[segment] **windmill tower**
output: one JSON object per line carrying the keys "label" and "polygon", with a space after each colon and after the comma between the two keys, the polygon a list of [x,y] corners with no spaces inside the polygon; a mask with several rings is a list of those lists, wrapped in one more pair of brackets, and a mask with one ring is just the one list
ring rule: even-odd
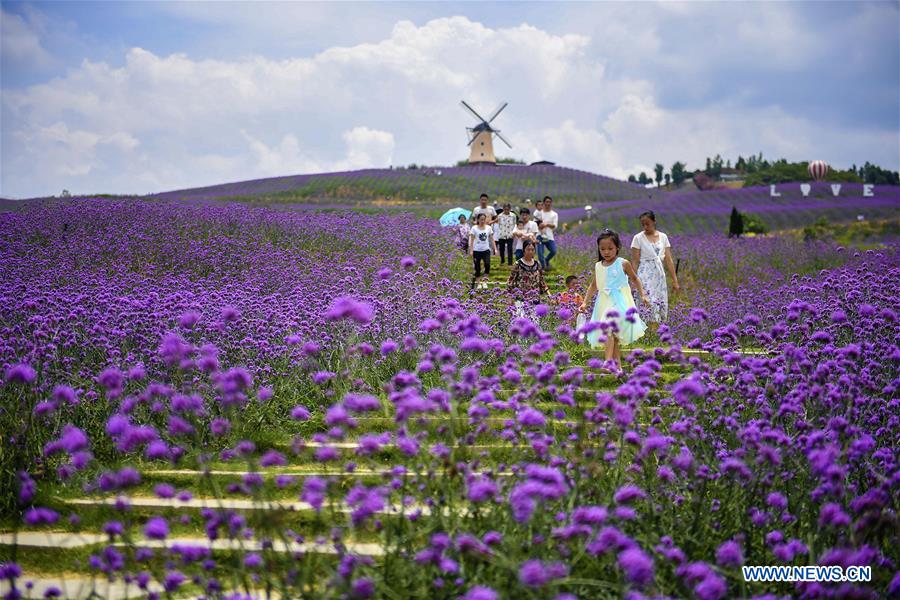
{"label": "windmill tower", "polygon": [[469,164],[486,163],[496,164],[496,158],[494,154],[492,138],[494,134],[500,139],[511,149],[511,144],[501,135],[499,130],[493,128],[491,124],[506,106],[508,102],[502,102],[488,119],[483,119],[466,101],[461,101],[462,106],[476,118],[478,122],[475,126],[466,128],[469,136],[468,146],[470,147],[470,155],[468,160]]}

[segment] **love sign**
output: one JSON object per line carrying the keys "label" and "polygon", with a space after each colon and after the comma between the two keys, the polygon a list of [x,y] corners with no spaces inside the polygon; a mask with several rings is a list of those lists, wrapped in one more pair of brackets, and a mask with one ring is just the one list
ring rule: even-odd
{"label": "love sign", "polygon": [[[874,184],[864,184],[862,187],[862,193],[863,197],[874,197]],[[802,183],[800,186],[800,190],[803,197],[808,197],[812,187],[809,183]],[[830,184],[832,195],[836,197],[839,196],[842,188],[842,183]],[[773,184],[770,187],[770,197],[781,197],[781,193],[777,189],[777,185]]]}

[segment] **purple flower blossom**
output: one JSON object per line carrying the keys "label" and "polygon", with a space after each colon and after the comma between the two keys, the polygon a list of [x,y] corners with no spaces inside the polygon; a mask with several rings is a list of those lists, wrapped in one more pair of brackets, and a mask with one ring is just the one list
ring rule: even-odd
{"label": "purple flower blossom", "polygon": [[307,408],[301,405],[296,405],[291,411],[291,418],[295,420],[304,421],[310,419],[310,413]]}
{"label": "purple flower blossom", "polygon": [[470,501],[477,503],[483,502],[491,499],[497,495],[498,491],[497,485],[491,480],[483,478],[478,478],[468,483],[468,489],[467,496]]}
{"label": "purple flower blossom", "polygon": [[36,377],[36,371],[29,365],[25,363],[21,363],[12,366],[7,369],[5,375],[5,381],[9,384],[14,383],[25,384],[29,384],[33,383]]}
{"label": "purple flower blossom", "polygon": [[557,562],[553,563],[545,563],[539,560],[528,560],[521,565],[519,569],[519,581],[523,584],[529,587],[542,587],[554,579],[562,578],[568,575],[568,569],[565,564]]}
{"label": "purple flower blossom", "polygon": [[50,524],[55,523],[59,518],[59,513],[48,508],[38,507],[34,507],[25,511],[23,519],[25,523],[31,526]]}
{"label": "purple flower blossom", "polygon": [[349,319],[361,324],[368,324],[374,319],[374,311],[371,305],[365,302],[362,302],[350,297],[337,297],[331,304],[325,314],[326,319],[333,321],[345,319]]}
{"label": "purple flower blossom", "polygon": [[301,500],[311,505],[316,512],[320,512],[326,496],[327,482],[319,477],[311,476],[304,479],[303,488],[300,496]]}
{"label": "purple flower blossom", "polygon": [[150,517],[144,527],[144,535],[149,539],[162,540],[169,536],[169,530],[167,521],[162,517]]}
{"label": "purple flower blossom", "polygon": [[828,503],[822,506],[819,516],[819,525],[823,526],[831,526],[837,528],[844,528],[850,525],[851,521],[850,517],[844,512],[839,504],[835,503]]}
{"label": "purple flower blossom", "polygon": [[624,572],[628,581],[637,586],[646,586],[652,583],[654,575],[653,564],[653,560],[640,549],[636,547],[632,547],[625,550],[618,555],[618,563]]}
{"label": "purple flower blossom", "polygon": [[379,410],[382,407],[380,401],[375,397],[371,395],[350,393],[345,396],[343,402],[344,406],[351,411],[360,413],[363,412]]}
{"label": "purple flower blossom", "polygon": [[743,563],[743,553],[740,545],[737,541],[730,540],[720,545],[716,552],[716,559],[718,564],[723,567],[740,567]]}
{"label": "purple flower blossom", "polygon": [[499,598],[498,594],[491,588],[483,586],[473,586],[465,595],[460,596],[458,600],[498,600]]}
{"label": "purple flower blossom", "polygon": [[627,504],[637,500],[641,500],[646,498],[646,493],[638,487],[633,485],[626,485],[619,488],[614,497],[614,500],[619,504]]}
{"label": "purple flower blossom", "polygon": [[280,452],[273,450],[268,450],[260,459],[260,466],[264,467],[281,466],[287,465],[287,460]]}

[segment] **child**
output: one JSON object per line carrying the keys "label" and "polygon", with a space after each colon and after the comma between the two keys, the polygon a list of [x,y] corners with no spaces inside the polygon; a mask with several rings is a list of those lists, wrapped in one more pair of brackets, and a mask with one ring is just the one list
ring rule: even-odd
{"label": "child", "polygon": [[[591,322],[612,322],[615,326],[607,333],[605,341],[606,361],[613,360],[621,371],[621,345],[630,344],[643,336],[646,326],[637,313],[629,282],[638,292],[643,302],[647,302],[648,298],[630,262],[618,256],[621,246],[619,235],[612,230],[604,229],[597,238],[599,261],[595,264],[594,275],[580,309],[587,311],[591,299],[596,291],[597,297],[591,317]],[[592,348],[600,346],[601,330],[593,330],[586,336]]]}
{"label": "child", "polygon": [[566,277],[565,283],[567,289],[560,294],[558,301],[560,306],[564,306],[573,310],[574,312],[578,310],[583,301],[582,297],[578,292],[577,286],[578,282],[578,278],[574,275],[570,275]]}
{"label": "child", "polygon": [[[566,322],[569,326],[573,326],[577,330],[581,328],[586,322],[586,312],[581,309],[583,298],[578,292],[578,278],[574,275],[568,275],[565,281],[567,289],[560,294],[557,300],[559,306],[570,309],[573,314]],[[584,334],[579,334],[579,341],[584,341]]]}
{"label": "child", "polygon": [[538,233],[537,225],[530,219],[530,211],[526,208],[522,208],[520,216],[521,227],[518,227],[519,223],[517,223],[517,228],[513,231],[514,249],[514,256],[516,260],[522,259],[524,253],[523,248],[524,241],[530,240],[536,243],[537,241],[536,237]]}
{"label": "child", "polygon": [[484,266],[484,272],[486,276],[490,275],[491,251],[496,255],[497,249],[493,234],[493,230],[491,226],[487,225],[487,216],[484,212],[477,215],[476,226],[471,228],[469,235],[469,253],[472,257],[474,262],[474,276],[472,285],[473,289],[481,276],[481,266],[482,262]]}
{"label": "child", "polygon": [[521,258],[523,254],[523,243],[528,235],[525,229],[525,221],[520,217],[517,221],[517,225],[512,234],[513,242],[514,257],[517,260]]}

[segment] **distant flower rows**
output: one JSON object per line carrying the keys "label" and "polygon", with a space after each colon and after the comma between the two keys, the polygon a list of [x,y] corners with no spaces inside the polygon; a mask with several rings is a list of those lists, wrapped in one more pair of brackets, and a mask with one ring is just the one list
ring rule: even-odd
{"label": "distant flower rows", "polygon": [[169,192],[155,196],[167,199],[208,200],[214,199],[262,197],[294,200],[313,199],[345,199],[353,201],[376,198],[398,198],[410,201],[451,201],[468,200],[474,205],[481,193],[485,192],[496,198],[511,201],[540,198],[548,194],[563,203],[640,197],[645,190],[640,186],[579,170],[553,166],[499,165],[501,166],[433,167],[414,169],[365,169],[354,171],[271,178]]}

